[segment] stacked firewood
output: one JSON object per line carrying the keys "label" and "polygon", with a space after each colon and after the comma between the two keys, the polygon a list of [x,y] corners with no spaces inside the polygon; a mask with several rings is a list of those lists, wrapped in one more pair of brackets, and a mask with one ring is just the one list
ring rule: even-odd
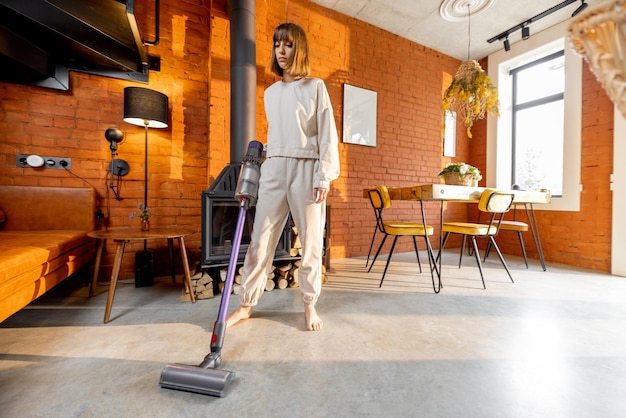
{"label": "stacked firewood", "polygon": [[[281,261],[276,259],[268,274],[265,286],[265,291],[271,291],[275,289],[295,288],[299,287],[298,276],[298,272],[301,260]],[[213,297],[215,293],[223,291],[228,272],[226,266],[218,270],[219,277],[212,277],[206,269],[198,272],[191,277],[192,287],[196,299],[204,299]],[[302,246],[296,226],[292,226],[292,235],[290,257],[298,257],[302,255]],[[239,267],[235,275],[232,290],[232,294],[238,295],[241,291],[242,273],[243,267]],[[325,265],[322,265],[322,283],[327,282],[326,269]],[[189,301],[190,297],[183,288],[183,294],[180,300]]]}
{"label": "stacked firewood", "polygon": [[[294,261],[278,261],[273,264],[268,275],[265,285],[265,291],[273,291],[274,289],[299,288],[298,273],[300,265],[300,260]],[[197,300],[205,299],[214,297],[216,291],[222,292],[224,288],[227,275],[227,268],[220,268],[216,289],[214,285],[214,280],[208,272],[204,270],[195,274],[191,277],[192,289]],[[232,290],[232,294],[238,295],[241,291],[242,273],[243,266],[239,268],[235,275]],[[327,282],[326,269],[322,265],[322,283]],[[181,300],[188,301],[191,299],[184,288]]]}
{"label": "stacked firewood", "polygon": [[[196,300],[212,298],[214,295],[213,279],[206,270],[201,270],[194,274],[191,278],[192,290],[194,294]],[[183,288],[181,297],[181,301],[192,301],[186,288]]]}
{"label": "stacked firewood", "polygon": [[[269,272],[266,280],[265,289],[267,291],[271,291],[275,289],[284,289],[290,287],[298,287],[298,269],[300,264],[299,260],[291,262],[278,262],[272,265]],[[242,276],[243,267],[240,267],[235,275],[232,292],[234,294],[239,294],[241,290]],[[224,284],[226,279],[227,269],[220,269],[220,281],[218,285],[220,291],[223,291]]]}
{"label": "stacked firewood", "polygon": [[[271,291],[275,289],[295,288],[299,287],[299,282],[298,278],[301,261],[299,259],[294,261],[276,261],[272,266],[268,275],[265,286],[265,291]],[[234,278],[233,291],[234,294],[238,294],[241,290],[242,272],[243,267],[240,267]],[[322,283],[327,282],[326,270],[324,266],[322,266]],[[222,270],[221,278],[223,277],[220,287],[220,292],[223,288],[223,283],[226,277],[226,272]]]}

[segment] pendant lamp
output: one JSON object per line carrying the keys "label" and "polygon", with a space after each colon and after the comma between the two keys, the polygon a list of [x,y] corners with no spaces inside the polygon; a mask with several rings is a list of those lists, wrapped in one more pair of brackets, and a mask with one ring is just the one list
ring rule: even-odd
{"label": "pendant lamp", "polygon": [[470,6],[468,3],[468,56],[467,60],[462,62],[456,73],[452,82],[445,92],[442,104],[442,111],[455,111],[462,118],[467,131],[468,138],[472,138],[471,129],[475,120],[484,118],[488,112],[495,116],[499,116],[499,102],[497,89],[487,74],[476,60],[470,60],[470,19],[471,15],[470,10]]}

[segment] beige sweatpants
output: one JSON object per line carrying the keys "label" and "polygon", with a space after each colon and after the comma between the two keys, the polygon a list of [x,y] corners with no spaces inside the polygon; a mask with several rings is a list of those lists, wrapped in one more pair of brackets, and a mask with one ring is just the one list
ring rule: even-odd
{"label": "beige sweatpants", "polygon": [[302,245],[302,256],[299,271],[299,286],[305,303],[315,306],[321,290],[323,235],[327,203],[315,203],[313,193],[313,178],[317,165],[317,160],[280,157],[273,157],[265,160],[261,167],[261,176],[251,241],[246,254],[242,275],[242,291],[240,295],[240,306],[256,306],[264,291],[265,284],[273,262],[275,250],[290,212],[297,228]]}

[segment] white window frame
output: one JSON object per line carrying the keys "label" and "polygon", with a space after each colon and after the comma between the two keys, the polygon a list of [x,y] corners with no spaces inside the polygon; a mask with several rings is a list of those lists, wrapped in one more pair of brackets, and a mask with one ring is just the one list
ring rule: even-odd
{"label": "white window frame", "polygon": [[580,176],[581,166],[582,70],[582,58],[573,52],[567,38],[567,21],[532,35],[529,39],[513,44],[508,52],[503,49],[489,56],[488,73],[498,88],[500,103],[500,118],[488,117],[487,126],[487,170],[486,183],[488,187],[507,189],[511,187],[511,172],[512,156],[511,143],[512,95],[511,77],[508,73],[511,69],[535,60],[539,54],[547,55],[562,49],[565,51],[565,80],[564,103],[565,108],[564,127],[564,145],[563,156],[564,160],[563,187],[562,197],[553,197],[551,203],[546,205],[537,205],[536,209],[556,211],[580,211],[580,201],[582,186]]}

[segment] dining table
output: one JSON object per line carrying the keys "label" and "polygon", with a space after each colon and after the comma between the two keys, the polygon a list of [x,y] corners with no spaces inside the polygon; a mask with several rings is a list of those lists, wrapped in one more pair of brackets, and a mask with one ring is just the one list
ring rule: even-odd
{"label": "dining table", "polygon": [[[439,248],[441,249],[443,238],[442,230],[444,219],[444,203],[452,202],[471,203],[478,203],[483,191],[489,188],[484,187],[438,184],[432,183],[401,187],[387,187],[391,200],[414,201],[420,201],[421,214],[423,225],[427,224],[426,214],[424,207],[424,202],[440,202],[440,209]],[[535,204],[549,204],[551,200],[551,195],[548,189],[534,190],[525,190],[517,189],[505,190],[497,188],[501,191],[513,194],[513,208],[522,207],[526,214],[533,239],[543,270],[546,270],[545,260],[535,213]],[[434,268],[438,278],[439,290],[441,287],[441,265],[442,257],[438,257],[438,263]],[[367,188],[362,195],[368,197]]]}

